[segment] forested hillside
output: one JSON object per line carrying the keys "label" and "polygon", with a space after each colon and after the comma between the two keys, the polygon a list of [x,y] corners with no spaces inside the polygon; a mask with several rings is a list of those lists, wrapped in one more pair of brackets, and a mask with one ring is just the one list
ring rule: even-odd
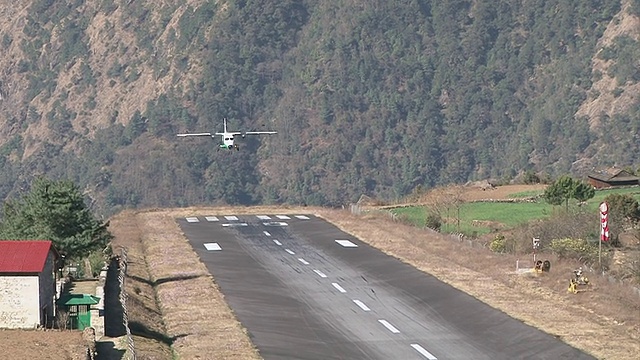
{"label": "forested hillside", "polygon": [[[474,0],[396,0],[347,0],[325,1],[297,0],[226,1],[80,0],[0,0],[0,199],[25,191],[34,175],[69,179],[79,184],[98,210],[106,214],[131,206],[178,206],[207,203],[289,203],[334,206],[354,201],[362,194],[388,199],[400,197],[416,188],[492,177],[506,179],[528,170],[554,175],[572,172],[578,176],[600,166],[625,166],[640,163],[640,45],[640,0]],[[176,132],[220,131],[224,117],[235,130],[277,130],[279,135],[258,139],[243,139],[240,152],[218,152],[216,141],[206,138],[176,138]]]}

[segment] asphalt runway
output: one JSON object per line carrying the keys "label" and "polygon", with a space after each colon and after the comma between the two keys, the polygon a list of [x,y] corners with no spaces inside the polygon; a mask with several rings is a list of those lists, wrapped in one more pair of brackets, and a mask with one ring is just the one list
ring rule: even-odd
{"label": "asphalt runway", "polygon": [[228,303],[247,330],[252,341],[266,360],[302,359],[315,360],[340,359],[408,359],[433,360],[456,359],[472,360],[525,359],[596,359],[547,334],[529,326],[422,272],[365,244],[329,223],[312,215],[269,215],[216,215],[177,219],[179,225],[223,292]]}

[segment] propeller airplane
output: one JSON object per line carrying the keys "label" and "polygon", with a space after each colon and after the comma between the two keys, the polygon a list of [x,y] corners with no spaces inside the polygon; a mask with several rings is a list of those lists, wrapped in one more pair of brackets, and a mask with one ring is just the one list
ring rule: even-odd
{"label": "propeller airplane", "polygon": [[227,131],[227,122],[225,117],[224,122],[224,131],[222,132],[211,133],[207,132],[203,133],[187,133],[177,134],[178,137],[199,136],[209,136],[213,138],[217,136],[222,136],[222,142],[219,146],[219,149],[223,149],[230,150],[234,149],[239,150],[239,146],[233,142],[235,141],[235,136],[240,135],[243,139],[247,135],[268,135],[277,134],[277,131],[248,131],[244,132],[238,131]]}

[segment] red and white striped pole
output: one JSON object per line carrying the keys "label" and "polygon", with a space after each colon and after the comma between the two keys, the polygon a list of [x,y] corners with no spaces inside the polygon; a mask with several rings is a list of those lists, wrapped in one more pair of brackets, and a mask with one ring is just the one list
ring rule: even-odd
{"label": "red and white striped pole", "polygon": [[610,237],[609,233],[608,210],[608,205],[606,202],[602,202],[599,207],[600,213],[600,230],[599,253],[599,263],[602,268],[601,259],[601,254],[602,242],[608,242]]}

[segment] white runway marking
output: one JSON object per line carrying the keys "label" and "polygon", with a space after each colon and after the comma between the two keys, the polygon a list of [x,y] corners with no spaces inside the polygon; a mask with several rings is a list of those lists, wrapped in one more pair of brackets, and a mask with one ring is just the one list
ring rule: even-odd
{"label": "white runway marking", "polygon": [[236,216],[225,216],[225,219],[229,221],[237,221],[238,219],[238,217]]}
{"label": "white runway marking", "polygon": [[204,247],[208,250],[211,251],[217,251],[222,250],[219,244],[217,243],[204,243]]}
{"label": "white runway marking", "polygon": [[292,255],[293,255],[296,253],[294,252],[293,251],[289,249],[285,249],[286,252]]}
{"label": "white runway marking", "polygon": [[192,223],[199,222],[199,219],[196,217],[187,217],[186,220],[187,222]]}
{"label": "white runway marking", "polygon": [[280,241],[273,239],[275,240],[273,240],[276,245],[281,246],[282,246],[282,243]]}
{"label": "white runway marking", "polygon": [[362,301],[358,300],[353,300],[353,302],[357,305],[364,311],[370,311],[370,307],[369,309]]}
{"label": "white runway marking", "polygon": [[205,219],[210,222],[215,222],[220,220],[215,216],[206,216]]}
{"label": "white runway marking", "polygon": [[258,218],[261,220],[270,220],[271,218],[271,217],[264,215],[257,215],[257,219]]}
{"label": "white runway marking", "polygon": [[224,227],[232,227],[239,226],[244,227],[249,225],[246,223],[226,223],[221,225]]}
{"label": "white runway marking", "polygon": [[343,288],[337,283],[332,283],[332,284],[338,291],[342,293],[346,293],[346,290]]}
{"label": "white runway marking", "polygon": [[283,215],[276,215],[277,218],[280,219],[286,220],[291,219],[289,216]]}
{"label": "white runway marking", "polygon": [[316,269],[312,270],[318,275],[323,278],[325,278],[328,276],[319,270],[314,270]]}
{"label": "white runway marking", "polygon": [[358,247],[357,245],[352,242],[348,240],[335,240],[337,243],[344,247]]}
{"label": "white runway marking", "polygon": [[298,258],[298,259],[301,263],[305,265],[309,265],[309,262],[308,262],[302,258]]}
{"label": "white runway marking", "polygon": [[304,220],[308,220],[309,218],[309,217],[302,215],[295,215],[296,218]]}
{"label": "white runway marking", "polygon": [[287,226],[289,225],[285,222],[264,222],[263,225],[266,226]]}
{"label": "white runway marking", "polygon": [[265,234],[265,235],[270,237],[271,235],[269,232],[265,231],[262,232]]}
{"label": "white runway marking", "polygon": [[400,331],[387,321],[382,319],[378,320],[381,324],[385,326],[387,329],[393,333],[400,333]]}
{"label": "white runway marking", "polygon": [[412,349],[413,348],[422,355],[426,357],[427,359],[432,360],[437,360],[437,358],[421,346],[418,344],[411,344]]}

